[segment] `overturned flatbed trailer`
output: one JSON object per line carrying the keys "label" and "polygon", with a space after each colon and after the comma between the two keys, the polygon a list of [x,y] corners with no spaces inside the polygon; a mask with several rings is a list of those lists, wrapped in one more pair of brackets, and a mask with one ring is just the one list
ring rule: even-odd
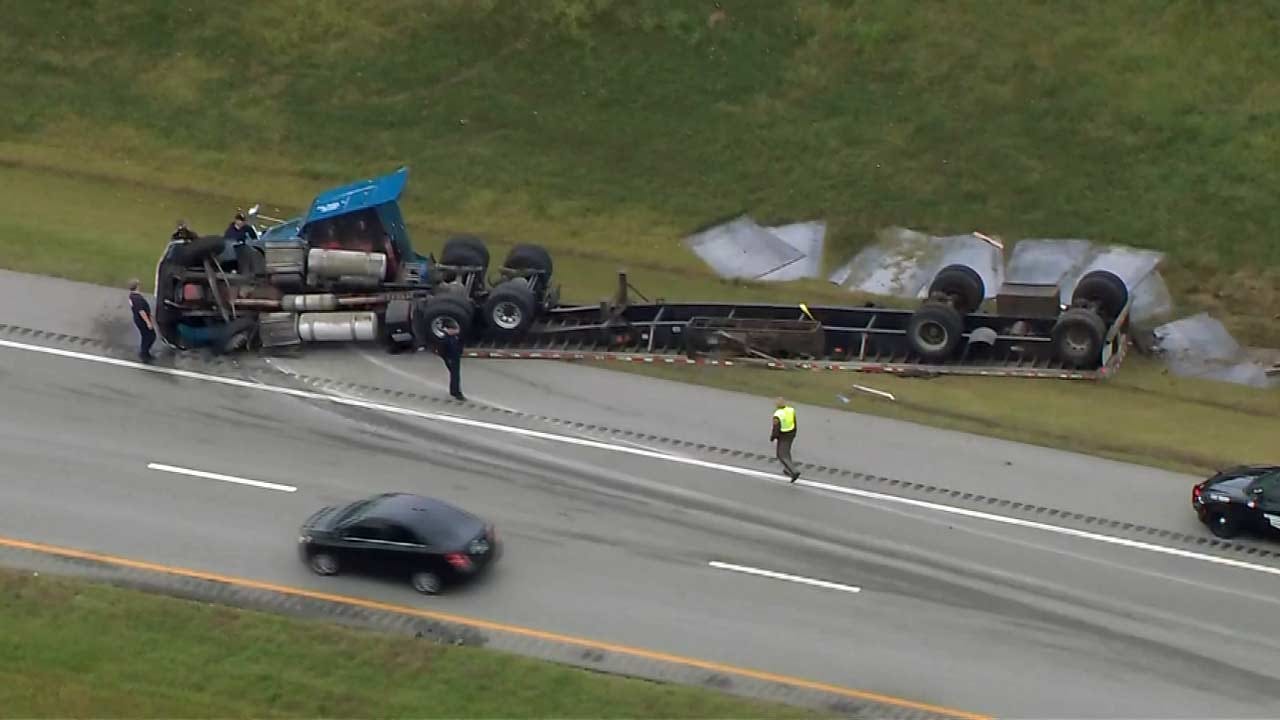
{"label": "overturned flatbed trailer", "polygon": [[157,265],[155,307],[160,340],[179,351],[204,346],[220,353],[260,349],[273,352],[314,343],[377,343],[395,351],[432,345],[451,326],[462,332],[472,357],[765,365],[814,369],[1098,379],[1114,371],[1126,353],[1130,297],[1123,280],[1106,271],[1091,271],[1076,284],[1070,307],[1060,306],[1058,286],[1004,284],[995,297],[996,312],[982,312],[987,293],[980,275],[962,264],[945,267],[935,276],[926,299],[915,309],[700,302],[633,302],[626,273],[619,273],[615,297],[590,306],[561,304],[550,253],[538,245],[515,245],[490,278],[490,251],[478,237],[458,236],[446,241],[440,261],[415,251],[397,204],[407,180],[407,167],[395,172],[326,191],[315,198],[305,216],[277,223],[242,243],[215,237],[171,241]]}
{"label": "overturned flatbed trailer", "polygon": [[[941,374],[1100,380],[1113,373],[1124,359],[1128,342],[1129,302],[1126,292],[1118,308],[1078,296],[1065,311],[1057,305],[1058,286],[1006,286],[996,303],[1012,310],[1001,313],[961,312],[935,297],[917,309],[729,303],[629,302],[626,274],[619,274],[619,291],[613,302],[553,308],[517,343],[479,338],[472,342],[467,355],[482,358],[634,362],[673,365],[750,365],[776,368],[891,373],[904,375]],[[1022,300],[1029,289],[1044,302],[1029,304]],[[1105,283],[1110,289],[1124,286],[1113,275]]]}

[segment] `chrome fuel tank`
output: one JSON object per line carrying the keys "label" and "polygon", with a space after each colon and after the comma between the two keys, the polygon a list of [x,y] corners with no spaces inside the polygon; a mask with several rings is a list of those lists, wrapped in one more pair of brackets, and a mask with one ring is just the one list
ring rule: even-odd
{"label": "chrome fuel tank", "polygon": [[310,249],[307,258],[307,273],[317,278],[330,279],[350,276],[364,278],[381,279],[385,277],[387,269],[387,259],[385,254],[342,250]]}
{"label": "chrome fuel tank", "polygon": [[297,325],[298,335],[303,342],[333,342],[372,341],[376,339],[379,325],[377,314],[370,311],[356,312],[305,313],[298,316]]}

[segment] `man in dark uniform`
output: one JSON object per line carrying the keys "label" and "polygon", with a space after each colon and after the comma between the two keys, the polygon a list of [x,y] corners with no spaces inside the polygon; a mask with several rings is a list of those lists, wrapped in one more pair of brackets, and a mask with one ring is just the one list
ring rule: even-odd
{"label": "man in dark uniform", "polygon": [[140,335],[140,345],[139,356],[143,363],[149,363],[153,360],[150,350],[156,339],[156,334],[149,304],[144,296],[138,291],[139,281],[134,279],[128,282],[129,294],[129,302],[134,323]]}
{"label": "man in dark uniform", "polygon": [[455,324],[445,328],[445,334],[439,343],[438,351],[450,374],[450,395],[461,402],[466,400],[460,388],[460,363],[463,352],[463,345],[459,329]]}
{"label": "man in dark uniform", "polygon": [[257,234],[255,228],[247,223],[245,217],[242,213],[237,212],[225,231],[223,237],[238,243],[243,243],[250,239],[257,239]]}
{"label": "man in dark uniform", "polygon": [[171,236],[171,240],[177,240],[192,241],[197,239],[198,235],[186,225],[185,220],[178,220],[176,229]]}

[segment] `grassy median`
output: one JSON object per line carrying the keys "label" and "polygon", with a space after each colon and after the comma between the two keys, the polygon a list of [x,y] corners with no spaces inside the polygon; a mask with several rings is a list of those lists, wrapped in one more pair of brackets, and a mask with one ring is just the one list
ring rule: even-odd
{"label": "grassy median", "polygon": [[712,691],[609,676],[483,649],[434,645],[424,641],[143,593],[81,581],[0,570],[0,716],[18,718],[47,717],[571,717],[754,718],[819,717],[816,713],[777,704],[753,702]]}

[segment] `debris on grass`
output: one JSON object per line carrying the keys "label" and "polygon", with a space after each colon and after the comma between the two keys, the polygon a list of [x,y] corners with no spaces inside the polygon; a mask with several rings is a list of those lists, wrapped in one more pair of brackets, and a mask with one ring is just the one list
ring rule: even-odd
{"label": "debris on grass", "polygon": [[1278,379],[1261,364],[1249,358],[1247,350],[1240,345],[1221,322],[1202,312],[1154,328],[1154,354],[1162,359],[1173,375],[1214,380],[1262,388],[1276,387]]}
{"label": "debris on grass", "polygon": [[823,221],[800,222],[776,227],[763,227],[746,214],[700,231],[684,239],[683,243],[718,275],[726,279],[743,279],[768,282],[781,282],[819,277],[821,271],[826,225]]}

